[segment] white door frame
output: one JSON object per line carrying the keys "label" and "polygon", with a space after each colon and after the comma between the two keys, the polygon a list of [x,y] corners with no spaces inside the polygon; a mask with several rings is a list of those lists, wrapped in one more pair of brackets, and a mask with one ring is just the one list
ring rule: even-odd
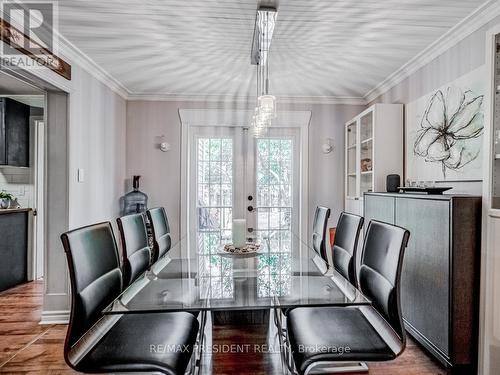
{"label": "white door frame", "polygon": [[[181,258],[195,257],[189,253],[189,199],[190,195],[189,172],[191,153],[191,146],[189,141],[192,137],[192,127],[201,127],[205,126],[218,127],[248,127],[254,112],[249,110],[242,110],[196,109],[179,109],[179,115],[181,123],[181,212],[180,239],[187,237],[187,248],[180,251]],[[299,221],[299,232],[301,238],[307,238],[309,221],[308,208],[308,157],[309,127],[311,116],[311,111],[278,111],[277,116],[273,123],[273,127],[300,128],[299,175],[300,186],[298,211]]]}
{"label": "white door frame", "polygon": [[33,236],[33,243],[32,276],[35,280],[44,276],[45,233],[45,224],[44,222],[45,212],[44,204],[45,194],[45,120],[34,120],[34,142],[35,146],[34,151],[34,164],[35,169],[34,176],[33,207],[36,212],[34,219]]}
{"label": "white door frame", "polygon": [[496,353],[491,353],[491,347],[500,348],[500,329],[497,317],[500,301],[498,293],[498,280],[500,273],[500,260],[499,237],[495,230],[500,227],[500,210],[492,208],[491,198],[493,194],[492,187],[493,153],[494,98],[496,87],[493,79],[495,67],[494,63],[495,55],[495,36],[500,33],[500,24],[486,31],[486,75],[487,89],[485,97],[485,119],[483,152],[483,187],[481,260],[480,305],[480,322],[478,364],[478,373],[486,375],[500,370],[494,360]]}

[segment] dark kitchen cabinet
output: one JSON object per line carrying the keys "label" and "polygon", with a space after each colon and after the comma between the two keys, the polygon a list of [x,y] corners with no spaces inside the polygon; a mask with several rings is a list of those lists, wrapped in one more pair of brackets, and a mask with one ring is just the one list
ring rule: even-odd
{"label": "dark kitchen cabinet", "polygon": [[365,218],[367,222],[372,219],[388,222],[404,227],[410,231],[410,239],[404,257],[401,284],[401,303],[406,330],[437,359],[448,367],[465,370],[465,373],[474,373],[477,361],[479,296],[481,201],[480,197],[460,195],[429,195],[374,193],[366,193],[364,199]]}
{"label": "dark kitchen cabinet", "polygon": [[0,165],[5,165],[19,167],[29,167],[29,126],[30,106],[24,104],[9,98],[0,98]]}
{"label": "dark kitchen cabinet", "polygon": [[27,281],[28,247],[28,243],[29,209],[5,209],[0,211],[0,255],[1,259],[0,266],[0,292],[7,289]]}

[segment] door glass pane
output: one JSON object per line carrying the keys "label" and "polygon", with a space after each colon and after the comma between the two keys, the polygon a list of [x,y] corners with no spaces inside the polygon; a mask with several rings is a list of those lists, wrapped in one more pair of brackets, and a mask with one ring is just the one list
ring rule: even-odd
{"label": "door glass pane", "polygon": [[361,117],[360,122],[360,141],[362,142],[372,138],[373,132],[373,112],[368,112],[365,116]]}
{"label": "door glass pane", "polygon": [[233,140],[229,138],[199,138],[197,142],[197,201],[198,229],[197,227],[200,282],[204,285],[210,285],[211,298],[232,298],[234,290],[233,278],[231,278],[232,266],[230,259],[222,257],[216,255],[222,242],[225,242],[231,238],[233,199]]}
{"label": "door glass pane", "polygon": [[256,146],[256,205],[257,225],[256,230],[257,240],[261,245],[263,254],[258,257],[258,279],[257,292],[259,297],[280,296],[290,293],[291,247],[291,216],[293,205],[293,139],[258,138]]}

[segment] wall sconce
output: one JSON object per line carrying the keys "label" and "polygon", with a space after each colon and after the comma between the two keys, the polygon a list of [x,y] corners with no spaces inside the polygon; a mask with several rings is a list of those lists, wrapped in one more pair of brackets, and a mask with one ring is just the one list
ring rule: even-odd
{"label": "wall sconce", "polygon": [[165,136],[163,135],[158,137],[157,136],[158,148],[163,152],[167,152],[171,150],[171,145],[167,142],[165,140]]}
{"label": "wall sconce", "polygon": [[324,154],[328,154],[332,152],[334,148],[332,144],[333,140],[332,138],[326,138],[322,145],[322,150]]}

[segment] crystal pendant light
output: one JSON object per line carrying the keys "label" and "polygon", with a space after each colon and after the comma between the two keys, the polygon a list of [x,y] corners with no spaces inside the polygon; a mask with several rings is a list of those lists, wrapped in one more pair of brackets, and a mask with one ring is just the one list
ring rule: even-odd
{"label": "crystal pendant light", "polygon": [[257,105],[251,122],[252,132],[256,137],[264,135],[272,124],[272,120],[277,117],[276,104],[276,97],[269,94],[269,51],[277,14],[275,8],[262,8],[257,11],[256,25],[254,35],[254,45],[252,51],[252,64],[257,65]]}
{"label": "crystal pendant light", "polygon": [[263,113],[267,114],[271,116],[271,118],[276,118],[276,97],[272,95],[263,95],[258,98],[258,107],[260,112]]}

